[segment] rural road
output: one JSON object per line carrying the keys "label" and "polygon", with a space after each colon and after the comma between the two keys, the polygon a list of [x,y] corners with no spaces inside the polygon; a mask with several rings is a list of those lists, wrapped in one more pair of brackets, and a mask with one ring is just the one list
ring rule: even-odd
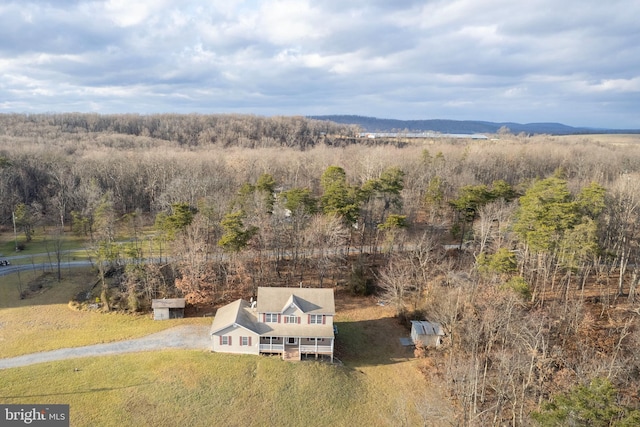
{"label": "rural road", "polygon": [[75,358],[118,354],[143,351],[160,350],[172,348],[206,350],[211,350],[211,341],[209,335],[210,326],[202,325],[186,325],[172,328],[140,338],[116,342],[72,348],[68,348],[44,352],[29,354],[12,358],[0,359],[0,370],[46,362]]}
{"label": "rural road", "polygon": [[[23,264],[0,266],[0,277],[14,273],[37,270],[48,271],[56,271],[57,267],[57,262],[52,261],[40,263]],[[341,255],[349,254],[380,252],[384,250],[384,246],[377,246],[374,248],[370,246],[366,248],[353,247],[336,249],[334,252]],[[84,267],[90,267],[95,265],[95,261],[87,260],[67,260],[60,263],[61,269],[66,269]],[[16,260],[30,258],[37,258],[47,256],[47,253],[40,253],[40,254],[4,256],[0,253],[0,259],[7,260],[11,262]],[[297,255],[314,257],[322,255],[325,251],[317,249],[300,251]],[[416,245],[405,245],[401,246],[394,246],[393,251],[405,251],[414,249]],[[220,261],[228,259],[229,254],[219,253],[213,256],[212,260],[216,259]],[[162,262],[163,258],[144,258],[142,262]],[[295,256],[289,251],[283,251],[278,255],[285,258]],[[275,256],[276,251],[266,251],[261,255],[271,256]],[[251,257],[256,255],[251,253],[240,256]],[[165,262],[171,258],[164,257]],[[453,247],[458,247],[458,245],[447,245]]]}
{"label": "rural road", "polygon": [[[0,276],[3,276],[18,272],[38,270],[47,271],[56,271],[57,264],[51,263],[40,263],[36,264],[25,264],[4,266],[0,267]],[[90,267],[94,264],[88,260],[79,260],[77,261],[61,262],[61,269],[77,268],[82,267]]]}

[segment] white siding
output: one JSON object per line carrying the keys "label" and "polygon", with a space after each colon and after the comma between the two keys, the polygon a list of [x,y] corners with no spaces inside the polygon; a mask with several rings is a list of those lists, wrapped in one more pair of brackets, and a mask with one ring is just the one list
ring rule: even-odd
{"label": "white siding", "polygon": [[[213,335],[212,334],[213,348],[212,346],[214,352],[220,352],[246,354],[259,354],[259,335],[242,327],[236,326],[231,326],[227,328]],[[220,345],[220,336],[226,336],[231,338],[231,345]],[[250,337],[251,341],[251,345],[245,346],[241,345],[241,337]]]}
{"label": "white siding", "polygon": [[[280,323],[283,324],[285,323],[284,317],[290,315],[300,317],[300,325],[311,325],[315,326],[317,324],[310,324],[310,315],[302,312],[294,308],[290,308],[280,315]],[[333,315],[323,315],[325,320],[324,321],[324,325],[333,326]],[[258,313],[257,318],[259,322],[264,322],[265,316],[264,318],[265,313]],[[266,323],[270,324],[271,322]]]}
{"label": "white siding", "polygon": [[333,327],[333,315],[325,315],[325,325],[328,325]]}
{"label": "white siding", "polygon": [[435,347],[440,345],[440,337],[436,335],[415,335],[415,338],[413,334],[412,333],[412,338],[414,342],[415,343],[422,342],[423,345],[430,347]]}
{"label": "white siding", "polygon": [[302,324],[308,324],[314,326],[318,325],[319,326],[324,325],[322,324],[332,326],[333,324],[333,316],[331,315],[322,315],[320,316],[324,316],[324,323],[314,324],[310,323],[310,321],[311,315],[307,314],[302,314]]}
{"label": "white siding", "polygon": [[154,320],[165,320],[169,319],[169,309],[168,307],[165,307],[161,308],[155,308],[154,311]]}

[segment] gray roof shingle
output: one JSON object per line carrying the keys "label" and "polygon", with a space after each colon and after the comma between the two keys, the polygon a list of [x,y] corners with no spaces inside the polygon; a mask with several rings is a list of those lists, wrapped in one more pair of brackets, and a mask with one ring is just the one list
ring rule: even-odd
{"label": "gray roof shingle", "polygon": [[254,332],[260,334],[259,327],[255,314],[253,314],[249,303],[241,299],[235,301],[218,309],[213,321],[211,328],[210,333],[213,334],[231,325],[237,324],[238,325]]}
{"label": "gray roof shingle", "polygon": [[334,315],[335,311],[334,294],[333,289],[315,288],[296,288],[274,287],[259,287],[257,297],[257,308],[260,313],[280,313],[291,304],[295,304],[300,310],[307,314],[323,314]]}
{"label": "gray roof shingle", "polygon": [[331,324],[322,325],[262,323],[258,319],[258,313],[280,313],[292,304],[299,308],[304,314],[316,314],[335,315],[334,293],[332,289],[302,288],[259,287],[257,308],[251,308],[251,304],[241,299],[235,301],[218,309],[210,330],[211,335],[215,334],[226,328],[235,324],[263,336],[331,337],[335,336]]}

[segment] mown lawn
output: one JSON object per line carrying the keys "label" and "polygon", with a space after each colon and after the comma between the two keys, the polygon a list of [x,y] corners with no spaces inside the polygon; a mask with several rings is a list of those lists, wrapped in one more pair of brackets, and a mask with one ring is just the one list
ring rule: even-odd
{"label": "mown lawn", "polygon": [[[171,350],[59,361],[0,371],[0,403],[64,403],[70,405],[72,426],[198,426],[213,425],[236,426],[260,426],[274,424],[290,426],[335,426],[366,425],[377,426],[450,425],[451,409],[436,386],[426,382],[410,352],[400,346],[397,337],[405,333],[386,308],[376,306],[373,300],[338,295],[336,303],[338,312],[336,322],[339,328],[337,352],[344,365],[332,365],[313,361],[285,362],[276,357],[227,355],[188,350]],[[65,295],[75,290],[72,280],[29,301],[20,300],[0,306],[0,358],[34,351],[95,343],[142,336],[183,322],[154,322],[148,317],[71,311],[66,304]],[[212,319],[184,319],[188,322],[207,323]],[[0,282],[0,292],[8,285]]]}
{"label": "mown lawn", "polygon": [[[247,426],[282,425],[286,426],[423,425],[415,406],[417,389],[397,390],[382,388],[366,374],[354,369],[313,362],[289,363],[274,357],[240,356],[214,354],[197,351],[165,351],[96,358],[79,359],[0,371],[3,385],[0,389],[0,400],[4,403],[69,403],[71,410],[71,424],[75,426],[202,426],[206,425]],[[424,389],[422,381],[414,381],[413,386]]]}

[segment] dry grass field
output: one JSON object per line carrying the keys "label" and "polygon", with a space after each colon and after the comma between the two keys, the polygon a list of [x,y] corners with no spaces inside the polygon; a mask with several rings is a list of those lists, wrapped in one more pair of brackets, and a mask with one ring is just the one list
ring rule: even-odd
{"label": "dry grass field", "polygon": [[[208,323],[211,319],[197,318],[183,319],[170,323],[153,321],[150,315],[105,314],[97,311],[77,311],[69,308],[68,302],[75,294],[88,287],[95,276],[84,269],[74,269],[65,272],[63,281],[59,283],[53,274],[31,273],[22,273],[19,279],[17,274],[0,277],[0,357],[4,358],[36,352],[101,343],[140,337],[180,324],[199,323]],[[26,299],[19,299],[18,285],[21,281],[23,290],[34,283],[43,287]]]}
{"label": "dry grass field", "polygon": [[574,135],[558,136],[552,137],[562,142],[575,143],[587,142],[594,143],[610,144],[618,146],[631,145],[640,145],[640,134],[594,134],[590,135]]}
{"label": "dry grass field", "polygon": [[[199,425],[258,426],[276,423],[289,426],[346,426],[356,424],[378,426],[448,425],[453,412],[438,388],[426,382],[411,351],[400,346],[398,338],[409,334],[393,317],[389,308],[378,306],[373,298],[353,298],[339,292],[336,297],[338,334],[337,353],[342,365],[308,361],[297,363],[285,362],[275,357],[237,356],[189,350],[171,350],[69,360],[28,366],[0,371],[0,403],[62,403],[70,405],[72,426],[108,426],[131,425],[148,426]],[[37,351],[118,340],[141,336],[169,327],[192,322],[210,322],[211,319],[196,318],[156,323],[149,317],[74,311],[67,306],[68,298],[83,285],[83,272],[79,272],[28,300],[19,300],[11,278],[3,278],[0,287],[0,358]]]}

